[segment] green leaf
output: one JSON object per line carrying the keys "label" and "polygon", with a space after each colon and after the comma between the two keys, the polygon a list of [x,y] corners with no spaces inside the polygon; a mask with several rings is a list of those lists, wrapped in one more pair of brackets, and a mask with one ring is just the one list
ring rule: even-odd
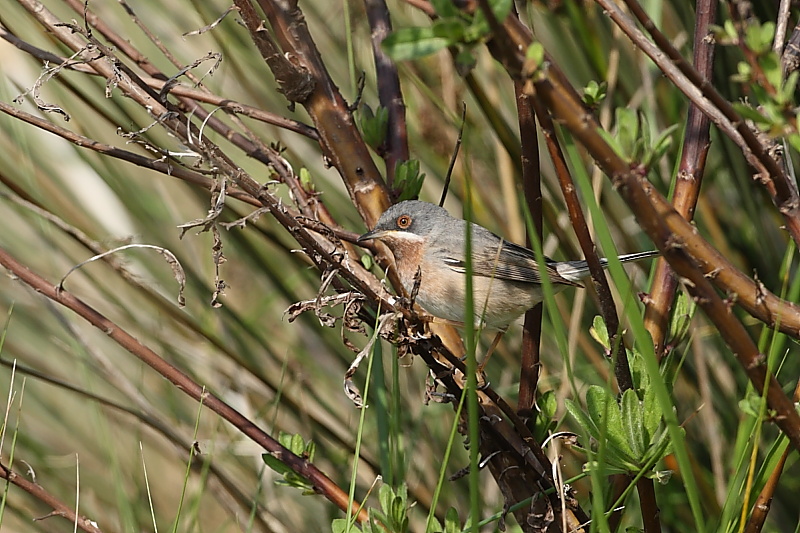
{"label": "green leaf", "polygon": [[655,392],[655,388],[647,386],[644,390],[644,397],[642,401],[643,424],[646,435],[646,441],[650,444],[652,444],[658,429],[661,424],[663,417],[663,413],[660,405],[656,398]]}
{"label": "green leaf", "polygon": [[669,343],[675,346],[681,342],[688,332],[696,307],[695,302],[691,299],[685,291],[679,291],[676,298],[673,308],[668,331],[668,335]]}
{"label": "green leaf", "polygon": [[594,317],[592,325],[589,331],[592,338],[602,346],[604,347],[607,352],[611,350],[608,332],[603,319],[600,315]]}
{"label": "green leaf", "polygon": [[796,151],[800,152],[800,135],[795,133],[788,136],[787,139],[789,143],[795,151]]}
{"label": "green leaf", "polygon": [[628,108],[620,107],[616,109],[615,136],[626,160],[631,160],[636,152],[636,147],[640,137],[640,121],[636,111]]}
{"label": "green leaf", "polygon": [[456,7],[452,0],[430,0],[437,14],[441,18],[458,18],[462,16],[462,12]]}
{"label": "green leaf", "polygon": [[436,21],[429,27],[413,27],[400,29],[387,36],[382,43],[383,50],[395,61],[401,61],[417,59],[430,55],[462,40],[464,36],[464,25],[461,21],[449,19]]}
{"label": "green leaf", "polygon": [[738,402],[739,407],[742,412],[754,418],[760,418],[760,408],[762,400],[761,396],[753,391],[749,391],[745,397]]}
{"label": "green leaf", "polygon": [[281,461],[269,453],[262,454],[262,459],[267,466],[277,473],[281,475],[285,475],[292,472],[291,468]]}
{"label": "green leaf", "polygon": [[624,391],[622,396],[621,407],[622,420],[627,436],[627,441],[633,452],[633,455],[640,464],[649,443],[645,437],[644,420],[641,403],[636,393],[632,388]]}
{"label": "green leaf", "polygon": [[370,521],[373,525],[373,530],[377,531],[381,531],[381,528],[374,526],[375,522],[381,524],[385,527],[390,527],[390,521],[386,514],[374,508],[370,508],[369,511]]}
{"label": "green leaf", "polygon": [[650,167],[664,155],[671,145],[673,140],[672,136],[679,126],[678,124],[674,124],[662,131],[651,145],[646,147],[646,152],[642,162],[646,167]]}
{"label": "green leaf", "polygon": [[554,429],[558,422],[554,418],[558,407],[558,403],[554,391],[550,390],[540,395],[536,402],[536,406],[538,411],[533,422],[533,433],[535,438],[540,442],[548,436],[550,430]]}
{"label": "green leaf", "polygon": [[595,440],[599,440],[600,436],[600,431],[589,416],[582,410],[580,406],[576,404],[570,399],[565,399],[565,407],[568,413],[576,420],[577,424]]}
{"label": "green leaf", "polygon": [[[445,530],[440,523],[435,517],[431,517],[431,522],[428,528],[427,527],[426,533],[449,533],[449,531]],[[460,533],[461,529],[456,530]]]}
{"label": "green leaf", "polygon": [[759,64],[768,82],[778,90],[783,82],[783,70],[780,59],[776,53],[770,50],[768,52],[759,57]]}
{"label": "green leaf", "polygon": [[734,103],[733,105],[736,110],[743,118],[751,120],[757,124],[767,124],[766,117],[760,113],[760,112],[749,105],[742,103]]}
{"label": "green leaf", "polygon": [[622,146],[616,137],[612,133],[601,127],[596,129],[596,131],[616,154],[623,159],[628,160],[629,156],[624,151]]}
{"label": "green leaf", "polygon": [[588,389],[586,397],[587,409],[590,417],[596,426],[601,429],[605,428],[605,434],[608,445],[608,451],[622,458],[630,459],[634,457],[633,450],[628,442],[619,407],[614,397],[607,388],[595,385]]}
{"label": "green leaf", "polygon": [[460,521],[457,510],[451,506],[447,511],[445,517],[445,524],[444,533],[460,533],[462,530]]}
{"label": "green leaf", "polygon": [[555,415],[558,407],[558,403],[555,391],[549,390],[542,393],[542,394],[537,401],[537,405],[541,416],[546,419],[552,419]]}
{"label": "green leaf", "polygon": [[772,45],[775,29],[775,24],[771,22],[767,22],[763,24],[752,23],[747,26],[744,33],[744,37],[745,45],[758,55],[762,55],[770,51]]}
{"label": "green leaf", "polygon": [[424,182],[426,175],[420,172],[420,163],[417,159],[407,161],[398,161],[395,167],[395,187],[400,190],[399,201],[414,199],[418,197]]}
{"label": "green leaf", "polygon": [[302,456],[305,450],[305,442],[301,435],[297,434],[293,434],[291,441],[291,447],[289,448],[294,454],[298,456]]}
{"label": "green leaf", "polygon": [[780,89],[778,96],[779,102],[784,105],[793,101],[795,90],[797,86],[798,78],[800,72],[794,70],[786,79]]}
{"label": "green leaf", "polygon": [[359,125],[365,142],[374,150],[378,151],[380,146],[384,143],[387,135],[389,114],[387,109],[380,106],[374,114],[369,105],[361,104],[359,116]]}
{"label": "green leaf", "polygon": [[394,493],[392,489],[389,485],[384,484],[380,488],[378,494],[380,506],[382,511],[387,515],[389,515],[392,507],[392,503],[394,499]]}
{"label": "green leaf", "polygon": [[598,84],[595,80],[591,80],[583,89],[583,100],[586,105],[590,107],[595,107],[604,100],[607,93],[607,82],[604,81]]}
{"label": "green leaf", "polygon": [[537,68],[543,64],[545,60],[545,50],[542,44],[537,41],[533,41],[526,51],[526,60],[532,63]]}
{"label": "green leaf", "polygon": [[300,183],[303,188],[308,191],[315,191],[315,186],[310,173],[308,169],[304,167],[300,169],[299,175]]}
{"label": "green leaf", "polygon": [[[348,529],[348,520],[341,518],[337,518],[332,521],[331,528],[332,533],[345,533]],[[351,532],[355,532],[362,531],[354,524],[350,524],[349,529]]]}
{"label": "green leaf", "polygon": [[406,503],[404,499],[396,495],[392,502],[391,517],[393,528],[398,531],[404,531],[405,529],[404,525],[406,521],[406,514],[407,512]]}
{"label": "green leaf", "polygon": [[372,267],[374,263],[373,262],[372,256],[368,255],[369,254],[365,254],[361,256],[360,260],[362,264],[366,270],[371,270]]}

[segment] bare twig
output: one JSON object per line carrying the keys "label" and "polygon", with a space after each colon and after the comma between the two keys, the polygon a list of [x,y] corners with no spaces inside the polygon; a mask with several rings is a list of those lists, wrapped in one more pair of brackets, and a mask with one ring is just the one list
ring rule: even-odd
{"label": "bare twig", "polygon": [[48,492],[40,485],[24,478],[4,465],[0,464],[0,477],[23,490],[35,498],[54,510],[46,516],[60,516],[73,524],[82,531],[89,533],[102,533],[102,531],[95,522],[85,517],[77,515],[71,506],[69,506]]}

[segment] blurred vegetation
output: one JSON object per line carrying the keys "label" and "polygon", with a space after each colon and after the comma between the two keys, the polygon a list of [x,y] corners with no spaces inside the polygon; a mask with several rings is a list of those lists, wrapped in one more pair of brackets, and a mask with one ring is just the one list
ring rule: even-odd
{"label": "blurred vegetation", "polygon": [[[70,273],[63,286],[263,429],[295,452],[311,454],[317,468],[370,509],[384,531],[425,531],[429,513],[450,527],[494,516],[481,531],[499,530],[505,499],[488,469],[481,471],[478,509],[467,478],[447,479],[470,464],[470,452],[451,404],[427,400],[428,366],[381,339],[353,377],[369,407],[361,411],[341,389],[346,370],[371,336],[347,330],[339,320],[330,328],[309,311],[290,321],[284,312],[297,302],[316,299],[327,273],[316,268],[289,232],[269,213],[229,227],[256,209],[229,194],[211,232],[178,227],[206,217],[217,199],[204,187],[78,146],[5,113],[0,116],[0,247],[56,286],[70,269],[101,251],[135,242],[162,247],[174,253],[186,273],[185,308],[177,305],[178,287],[168,262],[153,249],[128,249]],[[320,496],[304,494],[308,481],[262,458],[264,450],[78,316],[9,276],[2,276],[0,302],[5,320],[0,388],[7,400],[1,461],[107,531],[325,531],[344,527],[342,510]],[[551,418],[534,420],[534,433],[575,432],[575,443],[551,440],[545,451],[569,481],[579,504],[593,518],[621,503],[620,521],[593,520],[587,531],[645,527],[633,475],[656,476],[657,520],[665,531],[743,531],[753,504],[789,443],[717,327],[682,294],[676,306],[661,379],[648,372],[641,292],[648,292],[647,263],[611,274],[626,337],[637,342],[629,357],[640,396],[620,395],[620,417],[641,404],[649,433],[660,431],[659,448],[639,464],[630,443],[602,421],[617,402],[613,363],[593,291],[568,290],[547,301],[541,339],[539,406]],[[467,110],[461,147],[445,206],[456,216],[467,206],[474,220],[514,242],[524,243],[527,230],[515,85],[486,47],[490,33],[466,34],[449,32],[428,56],[412,51],[396,63],[405,104],[411,163],[398,167],[391,198],[397,200],[425,174],[419,198],[438,203],[461,125],[462,102]],[[593,2],[518,2],[519,15],[577,90],[582,90],[619,155],[645,164],[649,181],[665,196],[674,189],[690,102]],[[0,101],[90,139],[222,179],[206,158],[104,78],[68,68],[40,79],[53,64],[13,45],[10,35],[63,58],[73,53],[29,14],[23,1],[8,1],[1,8]],[[168,77],[180,73],[159,46],[187,67],[211,52],[220,54],[189,69],[211,94],[310,125],[316,120],[303,105],[290,105],[235,10],[207,29],[230,6],[219,1],[92,0],[86,8]],[[737,145],[712,126],[711,143],[694,220],[697,229],[729,262],[786,300],[798,302],[797,255],[783,219]],[[349,105],[361,99],[353,113],[382,175],[387,174],[380,143],[387,133],[364,3],[308,2],[299,5],[330,75]],[[778,1],[754,2],[748,18],[730,14],[741,2],[719,5],[716,54],[711,84],[750,119],[760,104],[763,131],[786,142],[788,167],[798,155],[793,85],[782,98],[759,91],[745,54],[772,40],[768,30],[737,47],[735,23],[759,28],[780,18]],[[211,115],[246,138],[275,150],[312,202],[322,203],[342,232],[362,233],[377,204],[355,204],[339,170],[314,138],[220,109]],[[559,136],[591,225],[599,228],[604,256],[654,248],[628,206],[578,142],[564,129]],[[540,137],[544,207],[543,252],[560,261],[582,256],[551,161]],[[798,342],[731,305],[789,396],[800,373]],[[47,503],[11,485],[3,499],[2,531],[71,531],[74,524],[57,516],[32,521],[53,511]],[[271,167],[207,126],[202,135],[287,206],[298,206],[298,197]],[[497,394],[515,405],[520,381],[521,328],[512,326],[485,371]],[[695,18],[692,5],[676,1],[642,3],[682,56],[691,59]],[[797,531],[797,451],[788,454],[763,531]],[[413,1],[388,3],[394,29],[429,28],[433,22]],[[644,389],[656,378],[665,387],[684,436],[681,444],[665,434],[662,405]],[[85,22],[81,3],[45,0],[43,5],[78,34]],[[690,474],[674,458],[675,446],[689,454]],[[144,77],[141,68],[112,45],[126,66]],[[432,4],[461,18],[459,9],[441,0]],[[507,516],[506,530],[530,530]],[[225,289],[214,306],[218,270]],[[36,98],[70,115],[45,112]],[[201,127],[203,120],[187,112],[181,119]],[[493,334],[483,333],[478,353],[486,350]],[[179,86],[193,89],[194,81],[181,76]]]}

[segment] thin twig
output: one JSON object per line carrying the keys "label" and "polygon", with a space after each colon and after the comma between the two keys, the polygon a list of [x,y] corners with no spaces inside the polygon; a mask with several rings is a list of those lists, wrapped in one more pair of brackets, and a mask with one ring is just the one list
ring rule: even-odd
{"label": "thin twig", "polygon": [[85,517],[77,515],[72,508],[48,492],[41,486],[24,478],[3,464],[0,464],[0,478],[5,479],[12,484],[18,487],[46,505],[54,509],[46,517],[59,516],[74,524],[83,531],[89,533],[102,533],[102,531],[95,522]]}

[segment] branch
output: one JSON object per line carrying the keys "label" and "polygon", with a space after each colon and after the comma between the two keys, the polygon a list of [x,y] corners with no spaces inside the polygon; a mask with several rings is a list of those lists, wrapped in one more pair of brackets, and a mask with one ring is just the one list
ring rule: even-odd
{"label": "branch", "polygon": [[311,117],[320,135],[320,145],[325,156],[341,175],[354,204],[369,227],[373,227],[382,213],[390,204],[388,192],[368,149],[357,129],[347,104],[327,71],[301,12],[293,2],[262,0],[258,2],[268,19],[280,48],[271,37],[249,0],[235,0],[245,24],[264,59],[272,70],[284,94],[290,102],[302,104]]}
{"label": "branch", "polygon": [[[521,158],[523,189],[527,206],[533,221],[535,236],[527,235],[526,243],[529,247],[535,238],[542,243],[543,210],[542,199],[540,161],[535,117],[530,98],[523,93],[520,85],[515,83],[515,91],[521,143]],[[535,416],[533,409],[535,404],[538,385],[540,365],[540,348],[543,307],[541,303],[526,312],[524,320],[521,353],[519,394],[517,410],[524,418]]]}
{"label": "branch", "polygon": [[[695,208],[699,195],[710,143],[710,120],[694,103],[690,103],[688,112],[686,130],[672,201],[676,211],[687,220],[692,220]],[[652,338],[657,356],[661,357],[664,353],[669,316],[678,282],[664,258],[659,258],[654,272],[651,291],[646,305],[644,323]],[[715,22],[716,0],[699,0],[697,4],[694,37],[694,65],[700,75],[705,79],[710,79],[712,74],[714,51],[714,44],[707,39],[710,25]]]}
{"label": "branch", "polygon": [[759,351],[742,324],[731,312],[729,303],[722,300],[710,283],[711,278],[719,288],[728,289],[737,297],[737,303],[769,324],[796,337],[800,336],[800,312],[795,305],[783,301],[734,269],[724,258],[696,233],[695,228],[688,223],[644,177],[644,169],[623,159],[608,145],[594,116],[586,111],[581,100],[552,63],[537,65],[526,60],[525,54],[531,43],[529,35],[516,16],[510,15],[502,25],[495,28],[498,45],[493,51],[513,75],[520,76],[527,93],[541,100],[554,117],[584,146],[607,175],[634,214],[639,223],[683,281],[687,289],[714,324],[758,391],[764,391],[768,383],[768,406],[776,412],[775,422],[788,437],[796,449],[800,450],[800,416],[774,376],[767,371],[765,357]]}
{"label": "branch", "polygon": [[[67,291],[60,290],[52,284],[20,263],[4,249],[0,249],[0,264],[23,282],[47,298],[64,306],[106,334],[110,338],[172,383],[175,387],[214,412],[227,421],[273,456],[288,466],[296,473],[311,483],[317,491],[344,511],[348,509],[348,494],[344,491],[311,463],[289,451],[236,410],[148,348],[119,326]],[[362,509],[358,516],[361,522],[367,519],[366,510]]]}
{"label": "branch", "polygon": [[385,141],[385,152],[383,156],[386,166],[387,181],[391,189],[394,180],[395,164],[409,159],[409,153],[405,113],[405,107],[399,78],[396,66],[381,48],[381,43],[392,30],[390,15],[385,0],[364,0],[366,10],[371,32],[371,39],[378,86],[378,93],[381,106],[388,110],[387,137]]}
{"label": "branch", "polygon": [[[596,0],[609,16],[628,36],[634,44],[640,48],[656,63],[663,73],[738,145],[747,160],[758,173],[756,180],[764,184],[778,210],[784,218],[786,227],[796,244],[800,247],[800,199],[797,189],[779,163],[770,155],[755,133],[729,102],[714,88],[712,84],[688,63],[657,28],[636,0],[625,0],[626,4],[653,37],[658,46],[654,46],[635,26],[635,25],[612,0]],[[727,128],[734,126],[736,135]],[[722,121],[718,115],[717,110],[724,116]],[[702,98],[697,93],[698,89],[702,94]]]}
{"label": "branch", "polygon": [[0,464],[0,478],[5,479],[12,484],[20,488],[35,498],[52,508],[54,511],[43,517],[37,518],[34,520],[41,520],[55,516],[61,516],[82,530],[88,533],[102,533],[102,530],[97,526],[95,522],[84,517],[76,515],[74,509],[64,503],[48,492],[38,484],[25,479],[5,465]]}

